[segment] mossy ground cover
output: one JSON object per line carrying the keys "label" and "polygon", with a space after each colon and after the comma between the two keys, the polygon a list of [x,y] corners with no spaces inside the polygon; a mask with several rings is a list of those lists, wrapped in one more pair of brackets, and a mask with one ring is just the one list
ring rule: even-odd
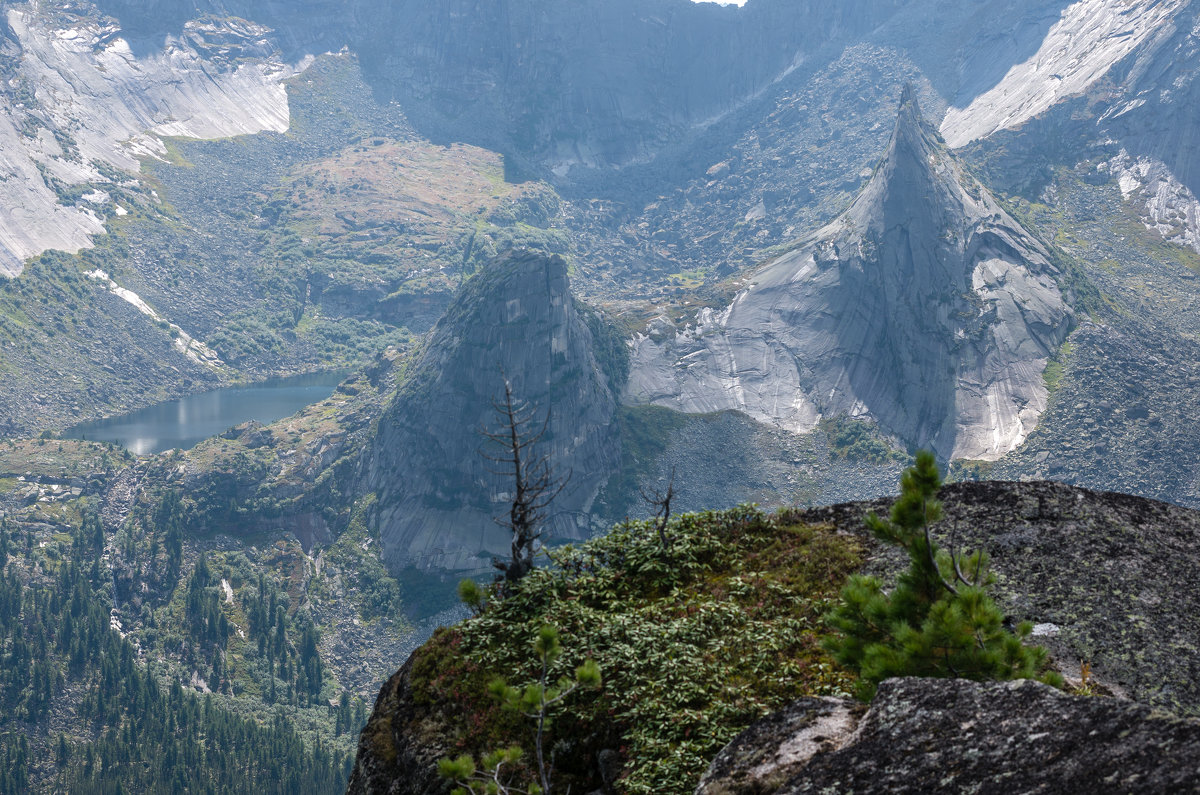
{"label": "mossy ground cover", "polygon": [[127,464],[132,460],[132,456],[125,450],[109,444],[69,439],[11,439],[0,442],[0,472],[22,475],[27,473],[31,475],[57,478],[86,477],[92,473],[107,472]]}
{"label": "mossy ground cover", "polygon": [[538,675],[531,645],[540,627],[548,623],[560,629],[564,653],[550,672],[551,680],[569,674],[589,656],[599,664],[604,680],[601,689],[577,691],[555,718],[549,747],[558,748],[557,788],[584,791],[599,784],[593,769],[600,750],[618,750],[624,765],[618,788],[625,793],[691,793],[712,756],[751,721],[803,695],[849,693],[855,681],[822,650],[823,620],[846,577],[863,562],[861,542],[823,526],[800,523],[789,513],[766,514],[749,505],[726,511],[689,514],[671,520],[665,550],[651,524],[632,520],[583,545],[556,550],[553,566],[538,569],[504,595],[495,594],[481,614],[453,628],[439,631],[413,662],[414,700],[446,723],[460,751],[477,753],[515,743],[533,749],[528,720],[503,712],[487,695],[487,681],[497,676],[520,688]]}
{"label": "mossy ground cover", "polygon": [[881,464],[892,462],[906,462],[909,458],[908,454],[894,447],[873,422],[854,419],[844,416],[821,419],[819,427],[824,431],[829,441],[831,457],[838,458],[851,462],[863,462]]}

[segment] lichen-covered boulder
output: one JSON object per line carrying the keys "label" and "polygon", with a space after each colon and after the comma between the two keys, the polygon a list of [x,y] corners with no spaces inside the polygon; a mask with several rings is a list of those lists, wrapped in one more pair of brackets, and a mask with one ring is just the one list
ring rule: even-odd
{"label": "lichen-covered boulder", "polygon": [[[852,727],[838,713],[854,718],[852,702],[806,699],[749,727],[720,753],[696,791],[698,795],[749,795],[815,793],[973,793],[977,795],[1029,793],[1162,793],[1200,792],[1200,720],[1179,718],[1138,703],[1108,698],[1072,696],[1031,680],[982,683],[959,680],[904,678],[884,681],[868,711]],[[778,728],[795,726],[796,732],[778,732]]]}
{"label": "lichen-covered boulder", "polygon": [[355,763],[348,786],[347,795],[423,793],[430,795],[449,791],[448,783],[436,775],[436,761],[450,753],[448,739],[439,732],[440,725],[426,721],[424,713],[416,707],[412,695],[412,672],[415,656],[411,657],[382,687],[368,721],[361,733]]}

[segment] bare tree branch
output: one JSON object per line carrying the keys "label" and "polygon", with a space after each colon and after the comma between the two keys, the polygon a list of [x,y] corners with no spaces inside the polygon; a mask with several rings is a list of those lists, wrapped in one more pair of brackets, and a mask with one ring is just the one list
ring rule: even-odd
{"label": "bare tree branch", "polygon": [[519,580],[532,570],[549,504],[563,491],[571,475],[557,479],[552,473],[549,454],[533,455],[532,448],[541,443],[548,430],[551,416],[548,410],[539,427],[533,424],[537,413],[527,402],[515,399],[510,381],[501,369],[504,388],[503,399],[491,401],[497,417],[497,429],[481,428],[480,433],[487,440],[501,448],[496,454],[479,451],[484,458],[503,467],[499,469],[488,469],[495,474],[512,479],[513,489],[508,517],[496,517],[498,523],[510,529],[512,536],[511,555],[507,561],[496,559],[493,563],[509,581]]}
{"label": "bare tree branch", "polygon": [[656,520],[656,530],[663,552],[667,552],[670,542],[666,529],[670,515],[670,505],[675,493],[673,487],[675,476],[675,469],[673,466],[665,494],[656,490],[649,493],[644,489],[639,489],[642,497],[654,510],[653,514]]}

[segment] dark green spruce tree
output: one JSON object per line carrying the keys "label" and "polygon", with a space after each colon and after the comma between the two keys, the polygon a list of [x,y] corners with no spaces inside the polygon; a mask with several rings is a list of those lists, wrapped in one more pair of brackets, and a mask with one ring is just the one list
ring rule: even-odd
{"label": "dark green spruce tree", "polygon": [[1061,687],[1061,676],[1048,670],[1045,649],[1024,644],[1033,627],[1026,621],[1013,633],[1003,627],[1003,615],[986,591],[995,580],[985,553],[941,549],[930,535],[930,526],[942,517],[942,505],[935,497],[942,483],[933,453],[919,451],[914,465],[902,473],[900,494],[887,520],[871,513],[865,523],[878,539],[906,550],[910,567],[900,575],[894,588],[886,592],[879,578],[859,575],[852,577],[842,592],[842,602],[827,618],[836,633],[825,645],[840,663],[859,673],[862,683],[861,697],[870,699],[880,681],[893,676],[957,677],[978,680],[1039,679]]}

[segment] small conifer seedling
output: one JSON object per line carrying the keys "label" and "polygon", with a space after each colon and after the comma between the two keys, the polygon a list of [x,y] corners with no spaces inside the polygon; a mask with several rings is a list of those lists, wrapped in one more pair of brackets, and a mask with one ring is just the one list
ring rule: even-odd
{"label": "small conifer seedling", "polygon": [[905,548],[910,568],[899,576],[895,587],[886,592],[880,578],[854,575],[842,590],[842,602],[828,617],[828,623],[838,633],[827,641],[826,648],[842,664],[856,671],[861,678],[861,697],[869,700],[882,680],[896,676],[956,677],[977,680],[1036,678],[1061,688],[1061,677],[1048,669],[1045,649],[1024,644],[1033,627],[1025,621],[1012,633],[1003,627],[1003,615],[986,591],[995,580],[985,553],[941,550],[930,534],[930,526],[942,517],[941,503],[935,498],[942,481],[932,452],[919,451],[914,465],[902,473],[901,492],[887,520],[870,513],[866,525],[879,540]]}

